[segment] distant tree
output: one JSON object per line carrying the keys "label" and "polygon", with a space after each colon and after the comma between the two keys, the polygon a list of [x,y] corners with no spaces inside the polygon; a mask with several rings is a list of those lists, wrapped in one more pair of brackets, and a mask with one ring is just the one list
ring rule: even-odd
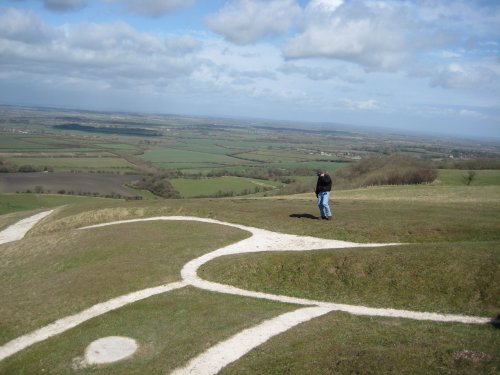
{"label": "distant tree", "polygon": [[40,171],[38,169],[31,165],[23,165],[18,168],[18,172],[27,173],[36,172]]}
{"label": "distant tree", "polygon": [[463,178],[464,183],[468,186],[471,184],[474,179],[476,175],[476,172],[471,170],[469,170],[467,174],[467,175],[462,176]]}

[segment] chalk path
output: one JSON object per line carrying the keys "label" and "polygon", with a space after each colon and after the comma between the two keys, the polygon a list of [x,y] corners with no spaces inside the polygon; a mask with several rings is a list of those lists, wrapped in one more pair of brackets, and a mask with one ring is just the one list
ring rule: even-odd
{"label": "chalk path", "polygon": [[54,210],[39,213],[30,217],[23,219],[0,232],[0,244],[2,244],[22,239],[29,230],[37,223],[45,217],[51,214]]}
{"label": "chalk path", "polygon": [[[167,284],[130,293],[93,306],[76,314],[60,319],[49,325],[17,338],[0,347],[0,361],[34,344],[66,331],[90,319],[140,300],[187,286],[192,286],[215,292],[251,297],[295,304],[304,306],[296,310],[265,321],[254,327],[247,329],[216,345],[193,359],[183,367],[175,370],[172,374],[179,375],[189,374],[210,375],[215,374],[228,364],[233,362],[271,338],[299,324],[333,311],[342,311],[357,315],[394,317],[445,322],[457,322],[471,324],[485,324],[493,322],[489,318],[389,309],[383,309],[326,302],[257,292],[240,289],[232,286],[203,280],[197,274],[198,267],[218,257],[231,254],[270,251],[307,251],[323,249],[374,247],[400,245],[395,243],[379,244],[364,244],[277,233],[262,229],[203,218],[183,216],[163,216],[151,218],[126,220],[84,227],[79,230],[89,230],[100,227],[128,223],[154,221],[195,221],[230,226],[250,232],[252,236],[246,239],[211,252],[190,261],[181,270],[182,281]],[[0,233],[0,244],[22,238],[29,229],[52,211],[49,211],[21,221]],[[5,231],[9,235],[2,236]]]}

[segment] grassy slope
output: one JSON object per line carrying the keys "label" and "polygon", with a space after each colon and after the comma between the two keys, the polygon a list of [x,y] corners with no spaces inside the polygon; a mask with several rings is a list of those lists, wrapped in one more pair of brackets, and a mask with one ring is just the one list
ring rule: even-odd
{"label": "grassy slope", "polygon": [[[12,375],[17,374],[59,374],[142,375],[164,375],[183,365],[196,355],[206,350],[218,342],[260,322],[291,310],[295,310],[295,306],[234,296],[230,296],[206,292],[192,288],[186,288],[138,302],[94,319],[61,335],[29,348],[17,355],[0,362],[0,373]],[[135,338],[140,346],[140,350],[130,359],[111,365],[93,366],[87,369],[74,370],[73,364],[82,358],[87,345],[98,338],[117,335]]]}
{"label": "grassy slope", "polygon": [[[256,254],[216,260],[207,267],[223,267],[232,264],[237,268],[225,270],[219,279],[236,283],[235,269],[240,280],[259,289],[267,288],[279,293],[354,303],[366,302],[382,307],[403,306],[462,313],[492,313],[498,309],[496,282],[499,268],[498,249],[500,227],[498,189],[490,187],[471,187],[469,199],[460,201],[460,193],[455,191],[453,200],[433,196],[441,187],[430,187],[417,198],[409,187],[371,189],[333,194],[335,220],[332,224],[312,219],[318,212],[312,195],[274,199],[180,200],[152,202],[127,202],[102,200],[60,209],[30,233],[28,238],[16,244],[1,246],[13,253],[21,249],[17,263],[20,268],[29,251],[37,254],[46,240],[47,255],[64,247],[58,245],[75,239],[73,227],[112,220],[169,214],[205,216],[284,232],[360,241],[396,241],[413,243],[403,248],[268,255]],[[270,341],[228,369],[229,373],[256,373],[269,374],[300,373],[321,374],[366,372],[366,368],[381,369],[376,373],[466,373],[491,374],[500,367],[497,350],[499,343],[498,331],[491,327],[355,317],[334,313],[298,327]],[[143,368],[152,374],[163,374],[229,333],[223,330],[229,318],[239,315],[244,322],[252,314],[259,320],[268,312],[259,300],[247,299],[231,307],[234,296],[201,296],[197,291],[195,301],[211,301],[223,307],[216,313],[203,303],[183,302],[167,308],[156,308],[158,297],[91,321],[57,339],[50,340],[25,351],[0,364],[0,373],[40,373],[43,367],[48,373],[70,373],[69,364],[92,339],[113,334],[124,334],[140,338],[142,348],[138,356],[119,365],[80,371],[84,373],[138,373]],[[62,268],[61,273],[50,260],[44,269],[47,274],[30,277],[28,272],[15,272],[16,277],[27,277],[36,295],[46,296],[52,290],[53,315],[59,317],[79,306],[88,306],[95,290],[89,293],[82,285],[69,303],[64,301],[78,282],[78,268]],[[140,250],[163,257],[154,240],[169,235],[159,227],[149,229],[150,223],[142,227],[149,235],[132,239],[116,229],[103,228],[102,242],[109,238],[146,241]],[[44,322],[45,306],[28,303],[14,308],[22,312],[26,323],[37,327]],[[198,233],[201,229],[169,228],[167,232],[175,231],[181,246],[192,248],[190,240],[205,247],[219,237],[208,234],[204,239],[187,239],[186,234]],[[3,330],[8,337],[24,330],[11,310],[4,314],[10,321]],[[4,281],[13,296],[15,288],[23,288],[23,280]],[[35,283],[35,278],[57,280],[47,290]],[[109,246],[97,246],[95,267],[100,268],[104,261],[98,258]],[[480,358],[476,363],[460,352],[464,350],[475,351]],[[86,254],[96,244],[77,246],[77,254]],[[110,295],[123,292],[113,282],[99,280],[112,288]],[[121,262],[117,251],[108,264],[128,264],[125,257]],[[177,301],[180,291],[165,296],[165,301]],[[60,284],[58,277],[66,277],[77,281]],[[182,339],[186,329],[193,333],[188,341]],[[121,271],[109,273],[118,280],[124,275]],[[23,303],[12,297],[5,297],[13,305]],[[114,319],[117,315],[130,313],[130,318]],[[33,258],[32,268],[44,257]],[[131,262],[136,266],[142,262],[140,257]],[[241,321],[226,326],[241,327]],[[220,241],[231,241],[228,233]],[[70,265],[76,260],[68,252]],[[167,259],[177,259],[181,251]],[[200,332],[208,339],[199,341]],[[32,317],[28,308],[36,307]],[[160,270],[157,275],[171,274]],[[147,336],[154,330],[158,336]],[[11,260],[6,266],[17,264]]]}
{"label": "grassy slope", "polygon": [[500,360],[498,355],[499,331],[490,327],[432,323],[400,319],[358,317],[340,313],[331,313],[326,316],[313,320],[270,340],[250,353],[239,361],[222,370],[219,375],[241,375],[266,374],[349,375],[353,374],[376,375],[448,375],[463,374],[486,375],[497,374],[500,367]]}
{"label": "grassy slope", "polygon": [[[465,186],[464,180],[468,174],[468,170],[439,170],[438,178],[436,182],[438,184],[456,186]],[[475,186],[500,185],[500,170],[476,170],[474,177],[471,183],[471,186]]]}
{"label": "grassy slope", "polygon": [[374,307],[475,315],[495,317],[500,314],[499,294],[500,286],[495,280],[500,279],[500,241],[475,243],[467,242],[411,245],[399,247],[368,249],[349,249],[330,251],[326,250],[304,253],[245,254],[221,258],[204,266],[199,273],[203,278],[233,285],[246,289],[278,294],[286,294],[304,298]]}
{"label": "grassy slope", "polygon": [[78,312],[94,304],[134,291],[180,280],[180,270],[187,261],[208,252],[243,238],[248,234],[233,228],[189,222],[154,222],[121,225],[82,231],[70,231],[33,238],[1,246],[0,271],[0,323],[0,341],[5,342],[64,316]]}

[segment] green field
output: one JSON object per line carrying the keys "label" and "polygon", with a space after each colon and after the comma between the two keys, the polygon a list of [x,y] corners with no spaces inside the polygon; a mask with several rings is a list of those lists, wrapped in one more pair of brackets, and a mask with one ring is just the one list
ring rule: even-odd
{"label": "green field", "polygon": [[[452,186],[461,186],[466,185],[465,180],[468,175],[468,170],[439,170],[438,179],[435,184],[449,185]],[[500,170],[476,170],[472,181],[470,185],[473,186],[477,186],[500,185]]]}
{"label": "green field", "polygon": [[231,177],[226,177],[209,178],[197,179],[174,179],[170,180],[175,190],[179,191],[183,198],[190,198],[203,196],[207,197],[220,195],[245,195],[254,193],[268,189],[275,189],[282,185],[274,181],[260,180],[237,177]]}
{"label": "green field", "polygon": [[219,166],[240,164],[242,161],[222,154],[195,151],[172,149],[162,149],[160,150],[154,150],[146,152],[143,156],[144,159],[168,168],[194,168],[206,166]]}
{"label": "green field", "polygon": [[61,139],[56,139],[41,135],[37,136],[31,135],[25,135],[2,133],[0,140],[0,150],[8,150],[12,152],[17,151],[39,151],[43,150],[58,151],[60,152],[70,150],[77,152],[82,150],[82,144],[71,140]]}

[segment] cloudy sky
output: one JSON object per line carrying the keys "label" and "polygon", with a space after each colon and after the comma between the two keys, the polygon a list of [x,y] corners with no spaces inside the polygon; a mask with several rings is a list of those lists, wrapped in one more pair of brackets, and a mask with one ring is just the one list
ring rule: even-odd
{"label": "cloudy sky", "polygon": [[431,132],[473,137],[500,137],[500,1],[461,0],[383,1],[360,0],[5,0],[0,3],[0,104],[26,105],[233,117],[247,117],[335,123]]}

